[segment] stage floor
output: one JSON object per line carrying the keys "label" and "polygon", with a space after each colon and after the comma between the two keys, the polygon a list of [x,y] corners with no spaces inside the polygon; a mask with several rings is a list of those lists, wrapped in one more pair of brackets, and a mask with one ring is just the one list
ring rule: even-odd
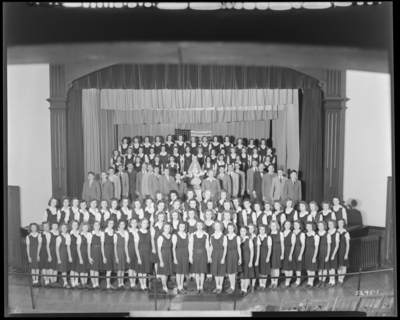
{"label": "stage floor", "polygon": [[[10,312],[14,313],[55,312],[116,312],[143,311],[154,311],[154,298],[146,292],[116,291],[110,293],[106,291],[80,290],[33,288],[34,298],[36,309],[32,310],[29,282],[27,277],[12,274],[9,278],[9,298]],[[271,290],[261,293],[249,294],[242,299],[237,299],[236,310],[246,310],[259,306],[279,306],[282,299],[289,300],[302,300],[306,298],[332,298],[337,296],[354,297],[356,293],[358,281],[358,276],[352,276],[347,278],[342,287],[324,288],[315,288],[311,290],[304,288],[295,288]],[[157,308],[162,311],[175,310],[233,310],[233,296],[225,293],[219,295],[211,294],[197,295],[193,294],[183,295],[157,295]],[[394,287],[393,272],[386,272],[362,275],[360,291],[379,290],[379,294],[393,294]]]}

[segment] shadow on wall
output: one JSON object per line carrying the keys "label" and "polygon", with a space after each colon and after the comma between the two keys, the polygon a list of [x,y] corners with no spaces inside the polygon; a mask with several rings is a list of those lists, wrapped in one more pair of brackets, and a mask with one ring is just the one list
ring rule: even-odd
{"label": "shadow on wall", "polygon": [[364,225],[368,225],[366,217],[366,212],[363,210],[358,209],[362,206],[362,204],[361,200],[349,198],[346,202],[343,203],[343,205],[346,209],[348,213],[348,224],[352,225],[355,224]]}

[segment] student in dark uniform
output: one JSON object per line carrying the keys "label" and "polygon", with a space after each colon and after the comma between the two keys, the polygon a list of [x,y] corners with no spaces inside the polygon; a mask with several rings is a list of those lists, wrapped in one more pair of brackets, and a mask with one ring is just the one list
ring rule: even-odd
{"label": "student in dark uniform", "polygon": [[179,225],[181,221],[178,210],[173,210],[170,212],[169,213],[171,217],[170,221],[169,221],[171,225],[171,232],[172,234],[176,234],[179,230]]}
{"label": "student in dark uniform", "polygon": [[211,158],[210,156],[206,156],[205,161],[202,167],[202,170],[206,172],[208,172],[211,168],[211,170],[216,171],[215,165],[212,163]]}
{"label": "student in dark uniform", "polygon": [[344,276],[340,274],[345,274],[349,265],[349,261],[348,257],[350,246],[350,238],[349,234],[345,228],[347,226],[343,218],[337,221],[338,228],[337,231],[339,233],[340,241],[339,243],[338,262],[339,267],[338,272],[338,281],[336,285],[338,286],[342,286],[343,284]]}
{"label": "student in dark uniform", "polygon": [[200,166],[200,168],[202,168],[204,163],[205,157],[204,153],[203,155],[204,149],[201,147],[199,147],[197,151],[197,152],[196,156]]}
{"label": "student in dark uniform", "polygon": [[88,279],[88,271],[90,268],[90,264],[88,260],[88,239],[91,238],[89,222],[85,221],[80,224],[80,233],[78,237],[77,244],[77,250],[79,261],[78,269],[80,276],[82,285],[81,285],[80,289],[87,289],[88,287],[87,283]]}
{"label": "student in dark uniform", "polygon": [[71,239],[70,246],[70,250],[71,254],[72,262],[70,265],[70,272],[71,288],[74,289],[79,289],[79,259],[77,249],[77,242],[79,235],[78,229],[79,227],[79,222],[76,220],[72,220],[71,224],[70,239]]}
{"label": "student in dark uniform", "polygon": [[153,146],[152,145],[149,149],[149,154],[147,156],[148,160],[151,165],[154,165],[156,154],[155,155],[155,150]]}
{"label": "student in dark uniform", "polygon": [[132,147],[129,147],[127,151],[127,155],[126,153],[124,160],[125,170],[127,170],[127,167],[129,163],[130,163],[134,164],[135,158],[135,154],[134,156]]}
{"label": "student in dark uniform", "polygon": [[162,144],[161,140],[161,136],[157,135],[155,138],[153,146],[154,146],[154,150],[156,155],[159,155],[161,151],[162,148],[161,148],[163,144]]}
{"label": "student in dark uniform", "polygon": [[[90,215],[87,209],[88,205],[86,201],[87,200],[82,199],[79,204],[80,209],[79,210],[79,214],[80,216],[78,221],[83,221],[81,222],[89,221]],[[75,220],[77,220],[76,218]]]}
{"label": "student in dark uniform", "polygon": [[115,167],[116,162],[117,164],[118,157],[122,156],[121,155],[120,152],[116,149],[114,149],[112,153],[112,156],[110,160],[110,166]]}
{"label": "student in dark uniform", "polygon": [[[259,272],[262,277],[270,276],[271,272],[271,267],[269,261],[267,264],[267,257],[269,257],[271,253],[271,246],[268,246],[268,237],[267,230],[269,229],[267,225],[261,224],[259,226],[258,224],[259,234],[257,237],[257,247],[258,247],[256,260],[259,264]],[[268,279],[264,278],[259,280],[259,286],[257,291],[264,292],[266,289],[266,283]]]}
{"label": "student in dark uniform", "polygon": [[[277,220],[275,215],[272,211],[273,205],[271,202],[265,201],[264,206],[264,213],[265,218],[263,216],[263,222],[264,220],[265,219],[267,220],[267,224],[263,223],[264,225],[268,226],[272,220]],[[259,225],[258,221],[257,224],[258,225]]]}
{"label": "student in dark uniform", "polygon": [[265,157],[267,153],[267,150],[266,139],[262,138],[260,141],[260,147],[259,145],[258,150],[260,152],[258,152],[260,156],[261,162],[265,162]]}
{"label": "student in dark uniform", "polygon": [[164,143],[166,149],[164,150],[170,155],[174,154],[173,153],[174,145],[174,141],[172,139],[172,135],[168,135],[166,138],[166,140],[165,145]]}
{"label": "student in dark uniform", "polygon": [[319,241],[319,236],[315,232],[315,224],[312,222],[307,222],[306,227],[307,232],[305,238],[305,243],[306,245],[304,258],[305,268],[309,277],[307,284],[304,285],[309,289],[313,288],[314,277],[317,270],[317,260]]}
{"label": "student in dark uniform", "polygon": [[208,138],[205,136],[203,136],[201,141],[200,146],[203,150],[204,155],[207,156],[209,155],[210,144],[208,142]]}
{"label": "student in dark uniform", "polygon": [[[144,141],[141,145],[143,148],[143,153],[148,156],[150,153],[150,149],[152,146],[151,142],[150,144],[150,140],[149,136],[145,136],[147,137],[144,137]],[[148,162],[147,160],[146,162]]]}
{"label": "student in dark uniform", "polygon": [[101,245],[102,240],[104,243],[104,232],[100,230],[100,222],[96,220],[93,224],[93,230],[88,238],[88,260],[90,264],[90,271],[91,285],[88,286],[88,289],[94,289],[99,291],[101,290],[98,277],[99,276],[99,272],[102,268]]}
{"label": "student in dark uniform", "polygon": [[[214,224],[215,217],[213,211],[214,210],[206,210],[204,213],[204,219],[200,219],[204,221],[204,231],[207,232],[210,240],[211,238],[215,231]],[[211,265],[208,265],[208,271],[207,276],[205,281],[210,282],[212,281],[212,274],[210,270]]]}
{"label": "student in dark uniform", "polygon": [[101,199],[100,205],[101,207],[96,218],[96,220],[99,220],[101,224],[101,230],[104,230],[106,227],[107,229],[107,222],[106,222],[110,217],[110,212],[108,208],[108,201],[104,199],[102,201]]}
{"label": "student in dark uniform", "polygon": [[284,223],[286,216],[285,218],[285,213],[282,209],[282,205],[280,201],[276,200],[274,202],[274,213],[277,221],[279,225],[279,227],[283,226],[283,221]]}
{"label": "student in dark uniform", "polygon": [[187,226],[187,230],[188,234],[191,234],[195,232],[197,228],[196,225],[198,218],[196,218],[196,214],[194,209],[190,208],[187,212],[187,215],[188,217],[186,221]]}
{"label": "student in dark uniform", "polygon": [[[317,203],[314,201],[313,201],[309,203],[310,213],[308,216],[307,221],[314,222],[315,224],[323,220],[322,217],[322,215],[318,211],[319,209]],[[305,230],[305,227],[304,228]]]}
{"label": "student in dark uniform", "polygon": [[169,292],[167,286],[167,278],[173,274],[173,266],[172,249],[172,245],[171,224],[167,222],[163,224],[162,231],[163,231],[158,238],[157,243],[158,251],[157,249],[158,255],[159,265],[158,269],[158,273],[161,277],[163,288],[163,293],[168,294]]}
{"label": "student in dark uniform", "polygon": [[137,157],[138,158],[140,159],[140,163],[143,164],[144,162],[148,163],[149,161],[148,156],[144,153],[144,149],[142,145],[139,147],[138,154],[136,156],[135,161]]}
{"label": "student in dark uniform", "polygon": [[81,222],[83,222],[83,216],[80,212],[79,209],[80,201],[78,198],[74,197],[72,200],[71,213],[72,217],[71,218],[71,225],[73,220],[79,221],[78,222],[78,227]]}
{"label": "student in dark uniform", "polygon": [[[267,257],[267,264],[271,259],[271,277],[278,277],[280,273],[280,269],[282,268],[282,261],[284,258],[284,240],[283,233],[280,232],[280,227],[277,221],[271,221],[270,226],[271,231],[269,235],[268,245],[272,246],[271,247],[271,255]],[[273,289],[277,289],[278,285],[278,279],[272,279],[270,284],[267,288]]]}
{"label": "student in dark uniform", "polygon": [[[263,163],[260,160],[261,158],[259,154],[258,155],[258,151],[257,147],[252,148],[254,149],[249,149],[247,150],[249,159],[249,165],[250,167],[253,161],[257,161],[258,165],[259,164]],[[263,171],[264,173],[264,168]]]}
{"label": "student in dark uniform", "polygon": [[250,281],[248,278],[254,277],[253,258],[254,253],[253,242],[248,235],[248,227],[242,226],[240,230],[241,252],[241,257],[242,261],[241,265],[242,269],[241,278],[242,276],[241,283],[242,297],[246,295],[247,291]]}
{"label": "student in dark uniform", "polygon": [[192,265],[192,271],[195,275],[198,294],[204,293],[203,287],[204,279],[204,274],[207,273],[207,264],[211,262],[209,252],[209,237],[207,233],[203,230],[204,226],[204,222],[199,219],[196,223],[197,230],[189,237],[189,261]]}
{"label": "student in dark uniform", "polygon": [[242,153],[242,149],[246,149],[244,145],[243,144],[243,140],[242,138],[238,138],[237,141],[235,148],[236,149],[236,153],[237,155],[241,155]]}
{"label": "student in dark uniform", "polygon": [[330,280],[328,284],[329,287],[335,286],[336,282],[335,281],[335,277],[336,271],[338,268],[338,251],[339,247],[340,239],[339,233],[338,233],[336,228],[337,224],[335,220],[331,220],[329,221],[328,222],[328,233],[330,234],[331,238],[331,256],[329,262],[329,268]]}
{"label": "student in dark uniform", "polygon": [[228,232],[226,236],[227,240],[226,271],[228,275],[230,283],[230,287],[225,291],[229,294],[235,293],[236,275],[241,269],[242,258],[241,255],[241,242],[240,237],[236,235],[235,227],[233,223],[229,223],[227,227]]}
{"label": "student in dark uniform", "polygon": [[[135,247],[135,235],[137,234],[138,230],[138,222],[139,220],[136,214],[136,216],[129,220],[129,226],[128,231],[129,237],[128,246],[128,250],[130,261],[128,265],[128,269],[129,269],[128,273],[129,277],[134,277],[136,276],[137,266],[137,259]],[[136,280],[135,278],[131,278],[129,279],[130,283],[130,290],[133,291],[138,291],[139,287],[135,284]]]}
{"label": "student in dark uniform", "polygon": [[[249,139],[249,142],[247,146],[247,149],[249,156],[253,155],[253,150],[258,148],[257,147],[254,143],[255,142],[253,138]],[[258,162],[259,164],[259,160],[257,160]]]}
{"label": "student in dark uniform", "polygon": [[152,225],[151,230],[150,228],[151,233],[152,253],[150,258],[150,262],[154,263],[154,268],[157,273],[158,269],[158,247],[157,243],[159,237],[163,231],[163,226],[166,221],[166,217],[165,213],[163,211],[159,212],[155,215],[155,222],[153,227]]}
{"label": "student in dark uniform", "polygon": [[114,251],[115,257],[114,264],[114,268],[117,272],[118,280],[118,290],[124,290],[128,288],[124,284],[124,272],[128,267],[130,263],[130,259],[128,250],[128,246],[129,236],[128,231],[125,230],[126,226],[126,220],[118,220],[118,231],[114,233]]}
{"label": "student in dark uniform", "polygon": [[179,294],[187,294],[183,287],[184,280],[184,276],[189,273],[189,235],[186,231],[186,223],[180,220],[179,225],[179,231],[172,235],[173,250],[174,266],[174,271],[176,272],[177,292]]}
{"label": "student in dark uniform", "polygon": [[226,135],[224,138],[224,143],[223,141],[222,147],[226,150],[226,154],[229,156],[231,153],[231,149],[234,149],[234,147],[232,143],[230,141],[230,136]]}
{"label": "student in dark uniform", "polygon": [[117,224],[118,219],[117,218],[118,211],[117,208],[119,204],[119,203],[118,199],[114,198],[113,197],[110,201],[110,208],[109,210],[110,214],[109,219],[112,219],[114,222],[114,226],[118,225]]}
{"label": "student in dark uniform", "polygon": [[[100,216],[98,211],[99,211],[97,207],[98,202],[97,199],[94,199],[90,200],[90,207],[88,211],[89,213],[89,220],[88,220],[93,230],[94,221],[95,222],[97,217]],[[101,221],[99,219],[100,226],[100,230],[101,228]]]}
{"label": "student in dark uniform", "polygon": [[[135,235],[135,244],[136,256],[138,260],[137,272],[139,277],[144,277],[151,273],[152,271],[150,259],[151,252],[152,248],[150,231],[148,230],[149,226],[149,219],[143,218],[140,222],[140,227],[139,231]],[[147,291],[146,278],[139,278],[140,286],[142,291]]]}
{"label": "student in dark uniform", "polygon": [[177,172],[180,172],[179,169],[180,168],[178,163],[175,163],[175,157],[171,155],[169,158],[169,161],[167,165],[166,166],[169,170],[170,177],[171,176],[175,178]]}
{"label": "student in dark uniform", "polygon": [[114,269],[115,262],[114,249],[114,220],[108,218],[105,222],[106,227],[104,230],[104,236],[103,241],[101,241],[102,260],[103,262],[102,267],[102,271],[106,271],[106,287],[107,291],[115,290],[116,288],[111,285],[111,278],[110,280],[111,273]]}
{"label": "student in dark uniform", "polygon": [[301,221],[302,225],[302,229],[304,229],[307,221],[308,221],[309,212],[308,211],[308,204],[304,201],[300,201],[299,204],[298,220]]}
{"label": "student in dark uniform", "polygon": [[136,155],[138,154],[140,146],[140,141],[138,136],[136,136],[132,138],[132,142],[131,146],[133,150],[133,154]]}
{"label": "student in dark uniform", "polygon": [[57,237],[56,244],[57,266],[57,271],[61,272],[63,276],[64,288],[69,289],[71,288],[67,281],[67,272],[70,271],[70,264],[72,263],[72,259],[71,255],[70,248],[71,239],[68,233],[68,227],[66,223],[61,223],[60,226],[61,234]]}
{"label": "student in dark uniform", "polygon": [[191,136],[189,145],[188,145],[190,148],[190,153],[195,156],[197,156],[197,151],[198,147],[197,138],[195,136]]}
{"label": "student in dark uniform", "polygon": [[298,214],[296,210],[292,207],[293,203],[293,201],[291,198],[287,198],[289,199],[286,199],[286,207],[284,211],[285,215],[284,214],[285,221],[288,220],[292,223],[294,222],[292,221],[298,220]]}
{"label": "student in dark uniform", "polygon": [[69,205],[70,201],[68,197],[63,197],[62,202],[61,200],[62,206],[62,208],[60,209],[58,214],[60,218],[59,221],[60,223],[64,223],[63,222],[67,224],[68,227],[70,220],[72,220],[72,216]]}
{"label": "student in dark uniform", "polygon": [[223,224],[218,220],[214,222],[214,228],[215,232],[211,235],[210,240],[210,248],[209,252],[211,264],[210,269],[211,274],[215,277],[216,287],[213,291],[213,293],[222,293],[222,289],[224,277],[226,274],[226,259],[225,261],[227,250],[227,240],[226,236],[222,232]]}
{"label": "student in dark uniform", "polygon": [[[259,260],[257,259],[258,255],[257,252],[258,248],[257,243],[257,226],[252,223],[251,222],[248,226],[248,234],[249,238],[253,241],[253,263],[254,277],[259,277],[260,273],[259,272]],[[255,293],[256,287],[256,283],[257,279],[251,279],[251,284],[249,289],[249,293]]]}
{"label": "student in dark uniform", "polygon": [[191,149],[189,146],[186,146],[185,150],[185,154],[183,156],[183,172],[188,173],[189,168],[192,162],[192,158]]}
{"label": "student in dark uniform", "polygon": [[128,148],[130,144],[129,138],[127,137],[123,137],[121,141],[121,143],[118,148],[118,150],[124,159],[127,153]]}
{"label": "student in dark uniform", "polygon": [[320,213],[321,216],[323,221],[327,222],[329,220],[336,220],[336,218],[335,213],[330,210],[330,202],[328,201],[323,201],[322,204],[322,210]]}
{"label": "student in dark uniform", "polygon": [[[267,148],[267,153],[265,157],[265,160],[274,165],[275,169],[275,172],[277,172],[277,159],[276,154],[275,156],[272,152],[272,148],[270,147]],[[269,158],[269,161],[266,159],[267,158]]]}
{"label": "student in dark uniform", "polygon": [[166,150],[166,146],[162,144],[160,152],[158,155],[158,157],[159,157],[162,170],[163,170],[167,167],[168,161],[168,160],[170,156]]}
{"label": "student in dark uniform", "polygon": [[347,224],[347,214],[346,209],[339,203],[341,202],[339,196],[335,195],[333,198],[333,203],[332,210],[335,215],[336,219],[337,220],[344,219]]}
{"label": "student in dark uniform", "polygon": [[325,275],[321,278],[320,276],[318,282],[316,286],[323,288],[325,285],[326,275],[328,274],[330,258],[331,241],[331,237],[327,230],[327,223],[324,221],[320,221],[318,224],[318,234],[320,238],[319,244],[317,265],[318,267],[318,276]]}
{"label": "student in dark uniform", "polygon": [[299,220],[295,220],[293,224],[294,229],[293,232],[296,238],[295,246],[293,256],[292,254],[292,259],[293,269],[296,273],[297,277],[296,282],[291,285],[291,287],[295,288],[299,286],[301,283],[302,279],[300,278],[301,274],[304,269],[304,263],[305,239],[305,235],[302,231],[306,224],[302,225],[304,224]]}
{"label": "student in dark uniform", "polygon": [[140,172],[142,169],[142,160],[141,158],[136,156],[135,159],[134,165],[134,169],[136,172]]}
{"label": "student in dark uniform", "polygon": [[228,164],[232,164],[233,164],[233,166],[236,161],[238,155],[236,153],[236,149],[232,146],[230,149],[230,151],[227,156],[227,162]]}
{"label": "student in dark uniform", "polygon": [[50,282],[49,286],[52,287],[58,287],[58,278],[54,276],[56,276],[58,271],[57,270],[57,265],[56,244],[56,239],[57,239],[59,235],[59,231],[58,229],[59,225],[56,220],[51,223],[51,227],[50,236],[51,236],[50,241],[49,248],[50,246],[50,255],[49,259],[50,265],[50,275],[55,275],[52,277],[50,277]]}
{"label": "student in dark uniform", "polygon": [[[31,232],[26,238],[27,253],[29,265],[32,274],[39,274],[40,270],[40,253],[42,245],[42,238],[40,233],[38,233],[39,227],[36,223],[31,223],[29,227]],[[36,287],[40,286],[38,280],[40,276],[32,276],[33,282],[33,287]]]}
{"label": "student in dark uniform", "polygon": [[250,168],[249,163],[249,161],[248,156],[246,148],[243,147],[240,152],[240,160],[242,164],[241,169],[243,172],[247,174],[248,169]]}
{"label": "student in dark uniform", "polygon": [[60,217],[58,216],[58,212],[57,208],[58,204],[58,200],[55,198],[53,197],[52,196],[48,202],[48,207],[45,211],[43,219],[43,221],[45,221],[49,222],[50,227],[53,222],[59,222]]}
{"label": "student in dark uniform", "polygon": [[220,153],[221,145],[219,141],[219,137],[216,135],[214,135],[211,143],[210,144],[210,153],[211,155],[211,150],[214,150],[216,155],[218,155]]}
{"label": "student in dark uniform", "polygon": [[284,289],[290,286],[290,281],[293,274],[293,260],[294,254],[293,256],[296,240],[296,235],[292,231],[293,222],[289,219],[284,222],[284,228],[283,232],[285,249],[284,250],[284,256],[282,270],[284,271],[286,278],[285,282],[282,283],[280,287]]}
{"label": "student in dark uniform", "polygon": [[179,148],[175,146],[173,149],[173,151],[172,155],[174,159],[174,161],[177,165],[178,164],[180,172],[183,172],[183,164],[181,160],[181,155],[179,153]]}
{"label": "student in dark uniform", "polygon": [[49,277],[51,269],[51,262],[49,262],[49,257],[51,257],[50,249],[49,244],[50,246],[51,235],[49,231],[49,222],[45,221],[42,225],[43,231],[41,234],[42,243],[41,247],[40,254],[39,266],[42,271],[42,274],[45,282],[44,286],[49,288]]}
{"label": "student in dark uniform", "polygon": [[178,149],[178,152],[181,157],[181,163],[183,160],[183,156],[185,152],[186,144],[183,139],[184,139],[183,135],[179,135],[177,141],[175,141],[175,147],[179,148]]}

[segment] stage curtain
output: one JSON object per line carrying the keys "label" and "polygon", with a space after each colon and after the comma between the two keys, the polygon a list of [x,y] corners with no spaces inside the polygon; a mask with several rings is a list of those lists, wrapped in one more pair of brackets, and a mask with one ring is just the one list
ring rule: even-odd
{"label": "stage curtain", "polygon": [[110,164],[110,159],[112,155],[112,152],[118,144],[116,139],[115,130],[114,118],[113,111],[109,110],[99,110],[100,116],[100,128],[99,126],[100,133],[100,146],[101,162],[100,162],[102,170],[107,171]]}
{"label": "stage curtain", "polygon": [[85,177],[84,168],[84,148],[83,133],[82,118],[82,90],[72,89],[69,93],[69,102],[67,110],[67,185],[67,192],[69,197],[77,197],[80,199],[82,195],[82,188]]}
{"label": "stage curtain", "polygon": [[318,88],[318,80],[300,72],[287,68],[281,67],[259,66],[237,66],[174,64],[117,64],[97,71],[74,81],[75,88],[82,89],[96,88],[101,89],[237,89],[258,88],[281,89]]}
{"label": "stage curtain", "polygon": [[100,99],[99,90],[93,89],[86,90],[82,90],[82,108],[84,148],[84,170],[86,175],[88,171],[92,171],[96,174],[100,173],[101,169],[101,161],[100,144],[105,143],[100,138],[100,132],[99,127],[101,122],[99,101]]}
{"label": "stage curtain", "polygon": [[277,158],[277,169],[282,168],[285,175],[287,172],[287,110],[279,111],[278,118],[272,122],[272,136],[273,146],[274,152]]}
{"label": "stage curtain", "polygon": [[294,98],[293,105],[287,108],[286,109],[286,139],[287,161],[286,166],[288,170],[299,170],[300,152],[299,129],[299,95],[297,94]]}
{"label": "stage curtain", "polygon": [[321,204],[323,193],[323,151],[322,128],[322,93],[320,89],[304,89],[303,93],[302,114],[301,125],[300,152],[299,177],[303,182],[303,198],[309,201],[313,200]]}

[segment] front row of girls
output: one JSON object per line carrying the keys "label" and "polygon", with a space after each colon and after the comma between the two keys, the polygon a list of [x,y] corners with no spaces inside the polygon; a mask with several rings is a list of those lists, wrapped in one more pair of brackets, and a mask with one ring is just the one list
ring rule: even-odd
{"label": "front row of girls", "polygon": [[[154,225],[147,216],[141,219],[133,218],[129,220],[120,219],[117,223],[117,232],[114,228],[114,219],[108,219],[102,231],[100,221],[94,221],[93,230],[88,222],[72,221],[70,232],[65,222],[59,225],[56,221],[43,223],[43,233],[38,233],[38,226],[35,222],[30,225],[31,232],[26,240],[29,263],[33,274],[38,274],[41,268],[46,287],[58,287],[56,274],[61,271],[64,288],[101,290],[98,277],[100,271],[106,271],[106,275],[110,276],[112,271],[117,271],[118,287],[112,286],[109,277],[106,282],[106,290],[126,290],[123,278],[126,271],[130,277],[130,291],[138,290],[147,291],[147,276],[153,273],[153,266],[162,283],[164,292],[168,293],[167,278],[175,274],[179,294],[186,294],[183,284],[185,276],[188,280],[195,278],[198,294],[204,293],[203,284],[206,278],[215,277],[216,287],[213,292],[222,293],[224,279],[228,277],[230,286],[225,292],[235,293],[235,276],[240,275],[242,295],[278,287],[278,279],[271,279],[271,283],[266,288],[267,276],[278,277],[282,270],[287,278],[280,287],[285,288],[290,286],[290,281],[295,272],[297,279],[290,287],[300,286],[302,271],[307,271],[308,280],[304,285],[311,289],[314,285],[314,278],[318,270],[319,281],[316,286],[326,287],[326,278],[330,277],[327,286],[342,285],[346,269],[349,265],[348,257],[350,245],[350,239],[344,219],[317,222],[307,221],[303,232],[303,223],[299,220],[283,222],[282,232],[278,222],[274,219],[267,225],[262,223],[257,226],[251,223],[239,226],[239,235],[236,234],[236,227],[232,222],[226,223],[216,220],[207,225],[213,212],[206,209],[206,222],[195,217],[195,209],[188,208],[188,222],[176,218],[179,214],[175,210],[170,223],[166,222],[166,213],[158,212]],[[34,286],[39,286],[38,276],[34,275],[33,280]],[[67,272],[70,272],[71,286],[67,283]],[[262,277],[256,289],[256,277]],[[135,285],[137,275],[140,286]],[[89,275],[92,282],[88,286]],[[334,281],[338,274],[338,282]],[[130,225],[126,231],[126,224]]]}

